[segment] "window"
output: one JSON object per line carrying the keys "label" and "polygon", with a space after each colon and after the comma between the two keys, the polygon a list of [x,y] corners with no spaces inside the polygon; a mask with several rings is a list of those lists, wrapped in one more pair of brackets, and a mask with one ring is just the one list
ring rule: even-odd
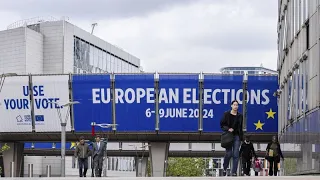
{"label": "window", "polygon": [[287,13],[285,13],[284,21],[283,25],[284,25],[282,29],[283,29],[283,34],[282,41],[283,39],[282,46],[282,50],[284,50],[287,46],[286,41],[287,43]]}
{"label": "window", "polygon": [[310,32],[309,26],[309,22],[306,22],[306,50],[309,50],[309,30]]}
{"label": "window", "polygon": [[291,108],[292,102],[291,104],[292,100],[291,96],[292,92],[291,94],[292,90],[291,92],[292,88],[292,76],[289,77],[291,78],[289,78],[287,83],[288,89],[288,97],[287,101],[288,99],[287,106],[287,120],[290,120],[291,118]]}

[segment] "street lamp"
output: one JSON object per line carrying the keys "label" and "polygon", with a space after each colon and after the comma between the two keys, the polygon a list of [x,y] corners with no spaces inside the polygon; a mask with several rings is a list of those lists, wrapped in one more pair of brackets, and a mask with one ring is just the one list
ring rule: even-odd
{"label": "street lamp", "polygon": [[[66,139],[66,130],[67,120],[69,117],[70,107],[75,104],[79,104],[79,102],[77,101],[72,101],[74,102],[70,102],[63,105],[61,105],[55,102],[49,102],[58,106],[57,111],[60,120],[61,128],[61,176],[64,177],[65,177],[65,163]],[[65,118],[63,121],[60,109],[64,107],[68,107],[67,113]]]}
{"label": "street lamp", "polygon": [[0,94],[2,89],[2,88],[4,84],[5,78],[11,76],[15,76],[18,74],[14,73],[4,73],[1,75],[0,82]]}
{"label": "street lamp", "polygon": [[[95,136],[95,128],[96,126],[101,128],[106,129],[112,127],[118,126],[118,124],[113,124],[103,123],[99,124],[94,122],[91,123],[92,129],[92,136]],[[103,162],[104,166],[103,171],[104,177],[107,177],[107,168],[108,162],[105,160],[107,160],[106,155],[107,157],[107,138],[105,139],[106,138],[102,138],[100,139],[106,143],[106,148],[105,146],[106,150],[104,156],[104,164]],[[93,167],[92,169],[92,178],[93,176]],[[93,156],[92,158],[92,163],[93,161]]]}
{"label": "street lamp", "polygon": [[[145,154],[146,147],[150,147],[152,145],[146,144],[143,143],[143,145],[139,147],[140,146],[134,145],[129,144],[129,146],[131,146],[135,148],[136,155],[138,160],[138,177],[142,177],[142,161],[144,157],[144,152]],[[143,150],[142,155],[142,156],[140,159],[138,153],[138,148],[141,148]],[[137,172],[137,169],[136,170]]]}

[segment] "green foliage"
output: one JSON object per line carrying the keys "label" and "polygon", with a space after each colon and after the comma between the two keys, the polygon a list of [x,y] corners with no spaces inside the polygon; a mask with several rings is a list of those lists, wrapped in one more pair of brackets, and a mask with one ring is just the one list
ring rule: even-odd
{"label": "green foliage", "polygon": [[[6,144],[2,145],[0,151],[1,153],[10,149],[10,147],[5,143]],[[0,165],[0,173],[2,173],[2,168]]]}
{"label": "green foliage", "polygon": [[167,171],[167,176],[175,176],[188,177],[203,176],[206,168],[205,166],[205,162],[203,158],[169,158],[168,162]]}
{"label": "green foliage", "polygon": [[284,167],[285,175],[290,175],[296,172],[297,172],[297,159],[295,158],[286,158],[284,162]]}

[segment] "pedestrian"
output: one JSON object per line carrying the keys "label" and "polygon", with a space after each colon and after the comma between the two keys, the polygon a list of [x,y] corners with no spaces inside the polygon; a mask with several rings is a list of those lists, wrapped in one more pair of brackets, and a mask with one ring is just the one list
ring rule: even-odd
{"label": "pedestrian", "polygon": [[284,159],[281,149],[280,144],[279,144],[277,136],[273,136],[272,138],[272,142],[268,143],[266,150],[266,159],[268,160],[269,164],[269,176],[277,176],[278,170],[278,163],[280,163],[280,157],[283,161]]}
{"label": "pedestrian", "polygon": [[257,158],[257,156],[256,156],[253,144],[250,140],[250,138],[249,136],[245,136],[245,139],[241,146],[240,151],[239,153],[242,160],[243,172],[245,176],[250,176],[250,171],[252,163],[252,157]]}
{"label": "pedestrian", "polygon": [[[79,172],[79,176],[82,177],[86,177],[86,175],[88,167],[88,157],[90,156],[91,152],[87,143],[86,144],[83,136],[80,137],[80,142],[76,147],[74,154],[75,158],[78,158]],[[85,169],[82,171],[83,167]]]}
{"label": "pedestrian", "polygon": [[93,145],[93,160],[95,172],[95,177],[101,177],[102,173],[103,162],[105,151],[106,146],[105,144],[101,139],[99,135],[96,136],[96,141]]}
{"label": "pedestrian", "polygon": [[240,144],[243,139],[243,131],[242,127],[243,121],[243,116],[238,111],[238,106],[239,104],[237,100],[233,100],[231,104],[231,110],[224,113],[222,118],[220,122],[221,129],[225,132],[232,134],[233,138],[233,140],[231,144],[227,147],[225,147],[226,151],[224,158],[223,169],[223,176],[227,176],[227,168],[228,168],[231,157],[233,157],[233,163],[231,173],[232,176],[237,176],[237,172],[239,156],[239,152]]}
{"label": "pedestrian", "polygon": [[255,173],[255,176],[258,176],[259,175],[259,171],[260,173],[263,169],[263,165],[261,161],[262,160],[260,160],[257,158],[255,158],[255,160],[253,164],[253,168]]}

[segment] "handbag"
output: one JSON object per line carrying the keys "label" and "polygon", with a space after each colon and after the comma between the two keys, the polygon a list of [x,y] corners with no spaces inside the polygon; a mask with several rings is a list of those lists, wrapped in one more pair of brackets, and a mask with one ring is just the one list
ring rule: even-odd
{"label": "handbag", "polygon": [[[224,131],[221,136],[221,147],[226,148],[226,149],[232,147],[232,146],[234,142],[234,137],[233,133],[228,131]],[[236,122],[236,120],[234,120],[232,128],[233,126],[234,128],[234,126]]]}

